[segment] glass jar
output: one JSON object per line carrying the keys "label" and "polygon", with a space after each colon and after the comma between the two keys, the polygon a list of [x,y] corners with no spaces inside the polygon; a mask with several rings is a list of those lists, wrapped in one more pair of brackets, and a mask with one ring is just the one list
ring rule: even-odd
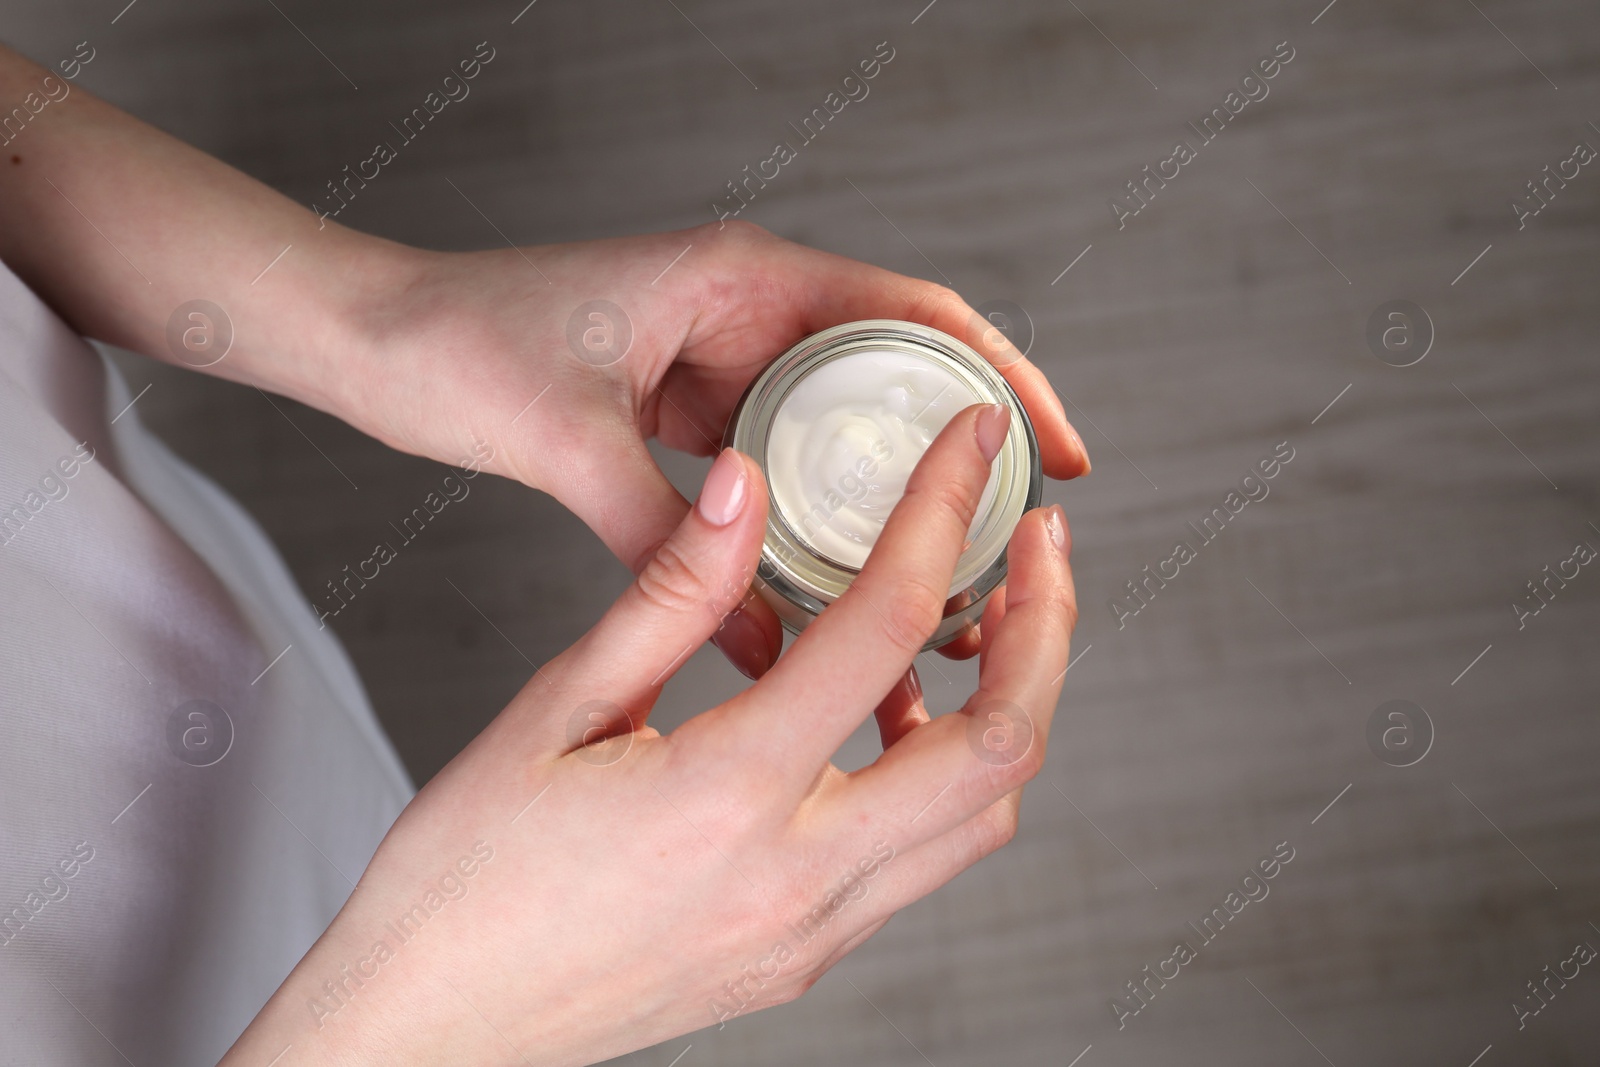
{"label": "glass jar", "polygon": [[849,587],[868,555],[911,470],[930,442],[958,411],[978,402],[1004,404],[1012,416],[952,579],[943,619],[924,650],[943,646],[979,620],[990,593],[1006,580],[1006,545],[1021,515],[1040,504],[1042,475],[1035,432],[1019,399],[994,366],[962,341],[931,327],[899,320],[863,320],[826,329],[799,342],[758,374],[733,412],[723,443],[755,459],[767,479],[771,503],[756,588],[791,632],[798,633]]}

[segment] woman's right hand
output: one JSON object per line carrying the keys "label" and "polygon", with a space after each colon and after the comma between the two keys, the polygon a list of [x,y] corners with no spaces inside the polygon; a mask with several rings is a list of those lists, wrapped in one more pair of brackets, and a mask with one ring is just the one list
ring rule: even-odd
{"label": "woman's right hand", "polygon": [[[1011,538],[1009,588],[997,591],[984,617],[979,689],[959,712],[930,720],[905,676],[939,619],[951,576],[1005,424],[1003,409],[973,407],[959,414],[929,448],[857,582],[804,632],[762,680],[664,736],[644,724],[664,682],[742,599],[759,556],[767,513],[764,481],[750,459],[728,450],[716,460],[694,509],[593,631],[538,672],[486,730],[421,791],[389,832],[349,901],[224,1060],[224,1064],[589,1064],[796,997],[900,908],[923,896],[1011,838],[1022,787],[1040,768],[1076,617],[1066,523],[1058,507],[1029,512]],[[841,743],[876,709],[887,750],[873,765],[846,775],[829,762]]]}

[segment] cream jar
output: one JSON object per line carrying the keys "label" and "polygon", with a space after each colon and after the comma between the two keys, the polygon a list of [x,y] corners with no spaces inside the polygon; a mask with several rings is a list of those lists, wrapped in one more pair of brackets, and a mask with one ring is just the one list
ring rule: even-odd
{"label": "cream jar", "polygon": [[924,649],[945,645],[980,617],[988,597],[1006,578],[1006,545],[1021,515],[1040,504],[1042,474],[1035,435],[1022,404],[997,370],[973,349],[941,331],[903,320],[867,320],[840,325],[805,338],[772,363],[753,381],[733,413],[724,442],[754,459],[764,472],[770,495],[769,518],[755,587],[791,632],[797,633],[847,589],[864,564],[915,465],[934,438],[958,411],[977,403],[1002,403],[1012,414],[1006,439],[996,457],[951,582],[944,618]]}

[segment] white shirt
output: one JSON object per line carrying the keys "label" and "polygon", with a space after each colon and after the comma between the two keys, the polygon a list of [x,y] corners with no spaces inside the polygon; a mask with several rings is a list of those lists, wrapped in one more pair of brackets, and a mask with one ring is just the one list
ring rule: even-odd
{"label": "white shirt", "polygon": [[339,644],[317,619],[264,534],[235,503],[142,428],[127,388],[113,367],[0,264],[0,758],[0,1063],[175,1067],[216,1062],[337,912],[412,790]]}

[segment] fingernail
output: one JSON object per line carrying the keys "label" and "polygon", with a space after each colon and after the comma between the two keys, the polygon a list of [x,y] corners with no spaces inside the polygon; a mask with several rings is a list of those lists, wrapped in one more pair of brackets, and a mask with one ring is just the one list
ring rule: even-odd
{"label": "fingernail", "polygon": [[712,642],[740,673],[753,680],[759,679],[772,666],[772,657],[765,632],[759,624],[740,608],[725,617],[721,626],[712,638]]}
{"label": "fingernail", "polygon": [[1079,435],[1075,431],[1071,431],[1071,439],[1082,458],[1084,476],[1092,472],[1092,463],[1084,443]]}
{"label": "fingernail", "polygon": [[1008,408],[999,404],[985,405],[976,420],[975,435],[978,446],[986,462],[993,462],[1004,442],[1010,421],[1010,413]]}
{"label": "fingernail", "polygon": [[747,496],[747,477],[739,460],[731,449],[725,449],[718,457],[708,474],[696,507],[703,519],[717,527],[727,526],[741,513]]}
{"label": "fingernail", "polygon": [[1057,550],[1064,555],[1068,552],[1068,532],[1064,512],[1060,505],[1055,505],[1051,507],[1047,522],[1052,540]]}

